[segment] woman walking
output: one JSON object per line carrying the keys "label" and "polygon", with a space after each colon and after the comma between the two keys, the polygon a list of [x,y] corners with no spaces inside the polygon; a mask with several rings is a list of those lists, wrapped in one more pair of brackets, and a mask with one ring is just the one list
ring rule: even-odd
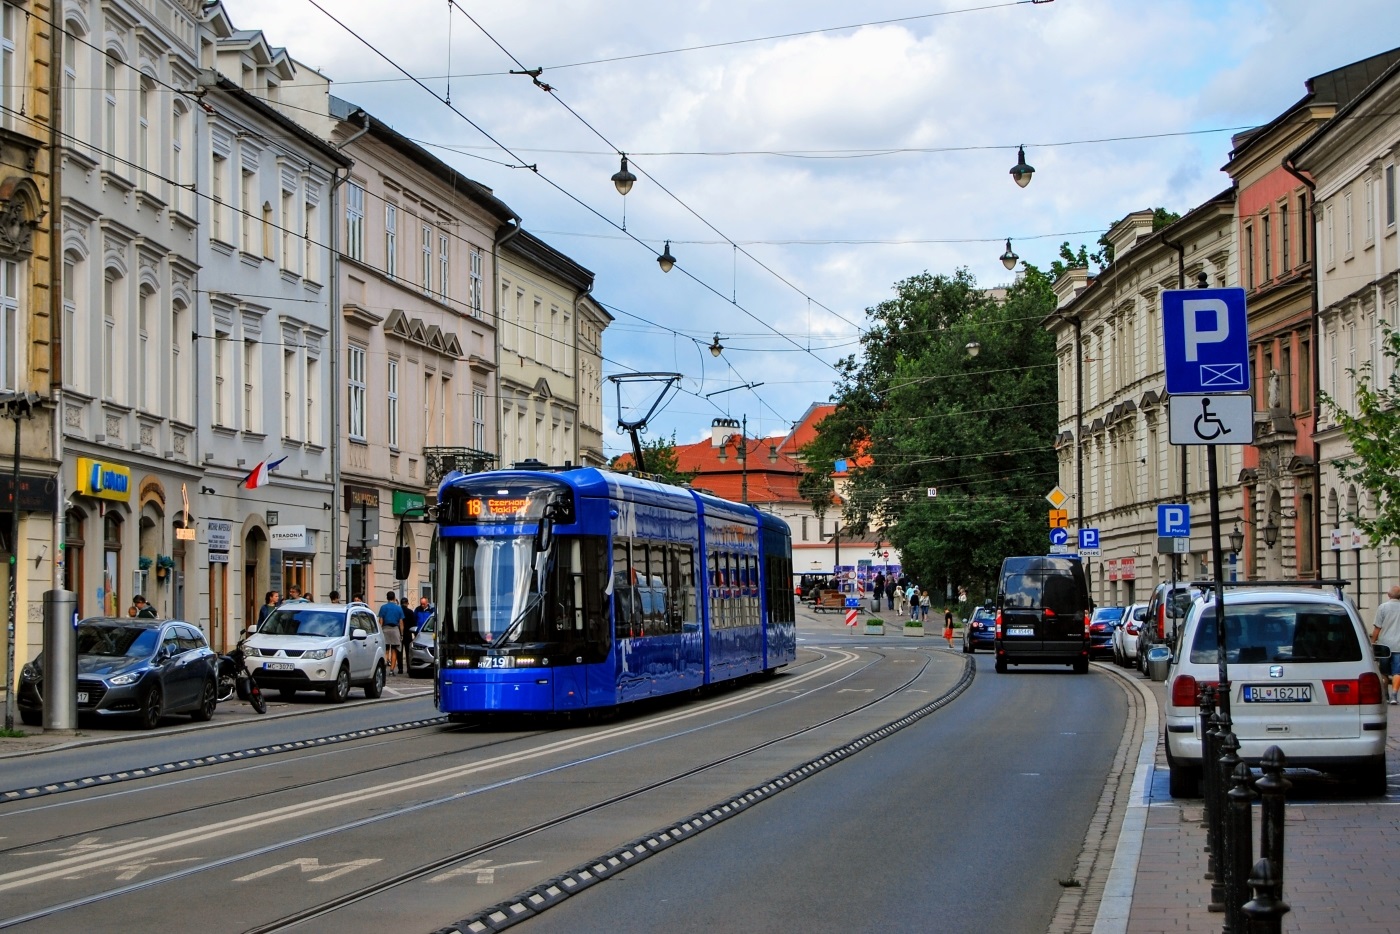
{"label": "woman walking", "polygon": [[943,634],[949,648],[953,648],[953,614],[951,608],[945,606]]}

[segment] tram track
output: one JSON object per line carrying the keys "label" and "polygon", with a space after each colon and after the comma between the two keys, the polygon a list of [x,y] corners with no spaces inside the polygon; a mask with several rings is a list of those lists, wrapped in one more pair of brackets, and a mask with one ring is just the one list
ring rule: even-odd
{"label": "tram track", "polygon": [[[917,672],[891,689],[850,709],[821,721],[770,739],[655,781],[554,817],[489,841],[426,862],[383,881],[366,885],[349,898],[332,899],[252,930],[282,930],[302,921],[334,912],[342,907],[442,870],[526,837],[533,836],[584,816],[676,783],[783,742],[833,724],[859,713],[909,688],[927,668],[930,661],[925,657]],[[736,717],[747,717],[792,701],[798,697],[785,697],[780,703],[770,704],[720,720],[697,725],[689,725],[683,730],[667,731],[662,735],[607,751],[572,759],[529,773],[520,774],[468,791],[459,791],[396,808],[374,815],[270,843],[166,874],[129,885],[119,886],[79,898],[0,921],[0,928],[6,928],[78,907],[85,906],[170,882],[193,875],[223,867],[312,840],[335,835],[379,822],[392,821],[400,816],[461,800],[461,798],[554,773],[592,761],[672,739],[699,730],[707,730],[732,721]],[[691,704],[639,723],[627,723],[541,746],[535,749],[443,770],[385,784],[384,788],[402,788],[432,784],[447,780],[460,780],[468,774],[482,772],[507,762],[524,762],[552,752],[566,752],[610,738],[684,721],[740,703],[750,703],[755,697],[751,691],[742,694],[710,701],[712,702]],[[239,818],[238,828],[232,828],[231,822],[222,822],[168,835],[158,842],[147,840],[143,843],[147,850],[182,846],[197,837],[203,839],[248,828],[249,822]],[[844,656],[825,665],[819,663],[830,659],[830,654],[819,650],[819,657],[810,669],[797,677],[799,681],[785,681],[772,688],[760,690],[759,697],[778,690],[790,690],[800,683],[810,681],[858,659],[856,654],[837,649],[835,654]],[[70,871],[63,864],[68,861],[60,860],[45,867],[35,867],[30,870],[0,875],[0,892],[41,880],[41,870]],[[850,672],[820,686],[814,690],[830,689],[885,657],[884,653],[875,653],[876,658]],[[100,860],[70,860],[89,868],[96,863],[119,860],[124,855],[113,851]],[[292,805],[304,813],[308,808],[323,809],[335,806],[337,794],[314,805]],[[959,687],[950,696],[956,696],[970,681],[971,668],[967,668]],[[449,753],[437,753],[423,758],[424,762],[446,755],[462,755],[460,750]],[[177,816],[203,807],[171,812],[168,816]],[[395,767],[402,767],[406,763],[398,762]],[[928,711],[936,708],[930,704]],[[276,811],[266,813],[273,816]]]}

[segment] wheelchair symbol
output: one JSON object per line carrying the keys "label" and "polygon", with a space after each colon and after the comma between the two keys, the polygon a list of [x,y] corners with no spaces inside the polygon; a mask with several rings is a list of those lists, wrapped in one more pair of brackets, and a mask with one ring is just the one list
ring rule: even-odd
{"label": "wheelchair symbol", "polygon": [[[1226,434],[1231,433],[1231,429],[1225,426],[1218,416],[1210,411],[1210,398],[1203,398],[1201,402],[1202,414],[1196,418],[1193,424],[1193,429],[1198,438],[1204,441],[1209,441]],[[1210,431],[1209,435],[1203,426],[1210,426]]]}

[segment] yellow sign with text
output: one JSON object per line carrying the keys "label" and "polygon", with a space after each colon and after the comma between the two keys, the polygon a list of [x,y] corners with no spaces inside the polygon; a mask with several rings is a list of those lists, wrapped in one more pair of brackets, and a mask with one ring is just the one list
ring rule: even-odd
{"label": "yellow sign with text", "polygon": [[128,468],[102,461],[86,458],[77,458],[76,492],[80,495],[124,502],[130,501],[130,472]]}

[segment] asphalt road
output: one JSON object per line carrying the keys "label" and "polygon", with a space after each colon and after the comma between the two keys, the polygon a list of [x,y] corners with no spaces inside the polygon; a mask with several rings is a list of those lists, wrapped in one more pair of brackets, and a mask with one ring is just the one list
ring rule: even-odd
{"label": "asphalt road", "polygon": [[979,677],[956,703],[790,790],[559,905],[517,929],[527,931],[935,931],[939,932],[1046,931],[1073,868],[1125,723],[1123,691],[1104,672],[1075,677],[1065,669],[1019,669],[997,676],[987,656],[979,656]]}

